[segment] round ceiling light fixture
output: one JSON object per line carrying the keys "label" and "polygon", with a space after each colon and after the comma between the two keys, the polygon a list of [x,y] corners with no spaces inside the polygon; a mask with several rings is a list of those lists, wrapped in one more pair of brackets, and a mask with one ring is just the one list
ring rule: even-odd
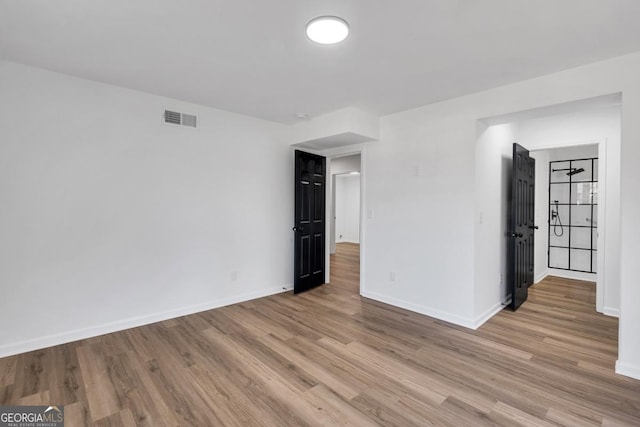
{"label": "round ceiling light fixture", "polygon": [[306,26],[306,35],[313,41],[320,44],[336,44],[346,39],[349,34],[349,25],[344,19],[334,16],[320,16],[310,21]]}

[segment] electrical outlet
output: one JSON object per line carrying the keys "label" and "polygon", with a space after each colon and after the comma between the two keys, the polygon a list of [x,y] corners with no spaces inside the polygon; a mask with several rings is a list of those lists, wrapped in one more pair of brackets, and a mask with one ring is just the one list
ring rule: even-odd
{"label": "electrical outlet", "polygon": [[396,273],[395,271],[391,271],[389,274],[389,279],[391,282],[395,282],[396,280]]}

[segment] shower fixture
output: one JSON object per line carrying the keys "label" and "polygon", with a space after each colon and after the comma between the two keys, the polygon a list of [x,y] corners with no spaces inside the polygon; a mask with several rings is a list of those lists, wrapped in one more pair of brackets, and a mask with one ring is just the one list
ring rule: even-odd
{"label": "shower fixture", "polygon": [[566,173],[568,176],[572,176],[576,174],[584,172],[586,170],[583,168],[564,168],[560,169],[552,169],[552,172],[566,171],[570,171]]}
{"label": "shower fixture", "polygon": [[547,237],[547,268],[554,269],[596,274],[598,260],[597,245],[598,241],[597,237],[598,199],[598,157],[582,158],[576,156],[576,158],[567,158],[549,161],[547,170],[548,180],[548,196]]}
{"label": "shower fixture", "polygon": [[554,220],[553,227],[553,232],[555,236],[559,237],[563,236],[564,232],[564,228],[561,222],[559,212],[559,202],[558,200],[554,200],[555,208],[556,209],[551,211],[551,219]]}
{"label": "shower fixture", "polygon": [[585,169],[583,168],[573,168],[575,169],[567,173],[568,176],[571,176],[585,171]]}

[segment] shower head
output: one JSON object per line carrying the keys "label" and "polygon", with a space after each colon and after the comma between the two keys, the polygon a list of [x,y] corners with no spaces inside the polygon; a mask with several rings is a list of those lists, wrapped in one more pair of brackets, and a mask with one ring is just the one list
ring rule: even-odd
{"label": "shower head", "polygon": [[569,176],[575,175],[576,174],[581,173],[585,171],[584,168],[562,168],[560,169],[552,169],[552,172],[569,171],[567,174]]}

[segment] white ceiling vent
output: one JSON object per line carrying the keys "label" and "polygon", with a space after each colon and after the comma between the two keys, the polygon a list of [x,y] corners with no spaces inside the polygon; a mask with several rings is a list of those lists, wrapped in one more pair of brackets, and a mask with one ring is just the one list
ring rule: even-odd
{"label": "white ceiling vent", "polygon": [[197,124],[197,116],[168,110],[164,110],[164,122],[166,123],[187,126],[196,128]]}

